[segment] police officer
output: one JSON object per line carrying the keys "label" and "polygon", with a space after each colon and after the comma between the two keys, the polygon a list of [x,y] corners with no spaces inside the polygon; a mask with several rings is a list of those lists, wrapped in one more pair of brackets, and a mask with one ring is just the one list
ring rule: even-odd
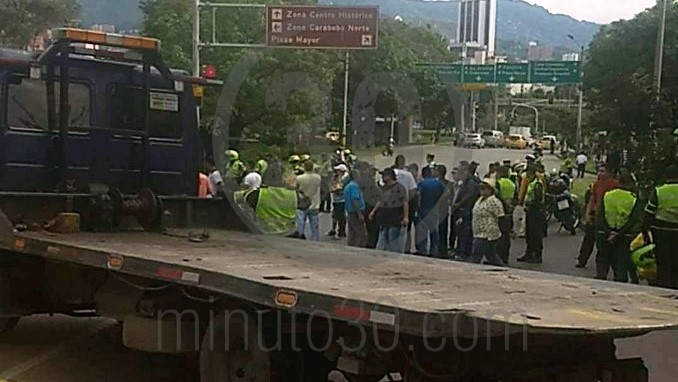
{"label": "police officer", "polygon": [[614,275],[614,281],[627,283],[630,275],[631,282],[638,284],[639,280],[635,268],[631,262],[630,249],[631,242],[639,230],[638,218],[640,213],[638,209],[640,205],[634,192],[635,184],[630,174],[623,174],[619,179],[619,188],[611,190],[604,194],[602,202],[598,211],[598,231],[601,235],[599,253],[597,257],[596,278],[603,280],[607,279],[608,269],[612,268]]}
{"label": "police officer", "polygon": [[678,166],[672,165],[665,170],[666,182],[655,189],[645,209],[644,227],[650,228],[656,245],[655,252],[657,260],[657,285],[666,288],[678,289]]}
{"label": "police officer", "polygon": [[257,226],[264,234],[283,235],[290,235],[294,233],[296,229],[296,214],[299,200],[297,191],[287,186],[283,181],[283,176],[285,172],[284,166],[279,163],[272,163],[265,173],[261,188],[247,192],[244,197],[245,201],[254,211],[254,218]]}
{"label": "police officer", "polygon": [[543,263],[543,240],[546,223],[545,218],[545,203],[546,189],[543,178],[537,175],[537,169],[535,165],[530,165],[527,170],[526,174],[528,183],[525,196],[526,236],[527,247],[525,255],[516,261],[538,264]]}
{"label": "police officer", "polygon": [[263,177],[263,176],[266,171],[268,167],[268,163],[264,158],[260,159],[255,163],[254,170],[258,173]]}
{"label": "police officer", "polygon": [[228,162],[226,166],[225,176],[226,180],[226,187],[230,189],[234,189],[232,185],[235,185],[235,188],[239,187],[245,174],[245,167],[244,163],[240,160],[238,151],[234,150],[228,150],[224,153],[228,158]]}
{"label": "police officer", "polygon": [[497,194],[504,207],[505,216],[499,219],[499,225],[502,235],[497,246],[497,251],[499,256],[505,264],[509,264],[509,259],[511,244],[511,233],[513,229],[513,214],[517,200],[517,187],[509,178],[509,174],[510,162],[508,167],[506,165],[498,167],[496,184],[497,190]]}

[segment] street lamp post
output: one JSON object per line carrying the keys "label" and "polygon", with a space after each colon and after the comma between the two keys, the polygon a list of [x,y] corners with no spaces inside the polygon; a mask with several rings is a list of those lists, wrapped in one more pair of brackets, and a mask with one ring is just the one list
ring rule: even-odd
{"label": "street lamp post", "polygon": [[[585,51],[585,47],[583,44],[580,48],[580,54],[579,58],[580,68],[580,81],[578,85],[578,110],[577,125],[576,138],[577,150],[581,150],[583,146],[583,130],[582,125],[583,103],[584,94],[583,93],[583,68]],[[575,37],[570,34],[566,35],[572,40],[575,41]]]}
{"label": "street lamp post", "polygon": [[[662,79],[665,36],[668,0],[663,0],[661,17],[659,25],[658,36],[655,59],[654,78],[654,91],[658,100],[661,93]],[[658,5],[661,0],[658,0]]]}
{"label": "street lamp post", "polygon": [[[578,112],[576,137],[577,147],[578,151],[582,149],[583,145],[582,117],[583,111],[583,84],[580,80],[579,86],[578,84],[579,92]],[[585,47],[581,45],[580,64],[580,76],[583,76],[583,60],[585,52]]]}

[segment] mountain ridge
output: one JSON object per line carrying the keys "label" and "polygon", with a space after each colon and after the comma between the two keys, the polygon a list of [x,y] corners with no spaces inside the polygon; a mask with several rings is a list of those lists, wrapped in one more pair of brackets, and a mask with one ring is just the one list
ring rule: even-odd
{"label": "mountain ridge", "polygon": [[[577,20],[567,15],[555,14],[540,6],[528,3],[523,0],[498,0],[497,31],[497,38],[504,41],[515,41],[525,43],[529,41],[536,41],[543,45],[568,47],[577,52],[579,46],[588,45],[601,25],[590,22]],[[383,16],[388,17],[400,16],[407,22],[433,25],[448,38],[454,38],[458,13],[458,2],[448,1],[412,0],[319,0],[320,4],[351,5],[378,5]],[[142,21],[142,16],[138,0],[80,0],[82,21],[85,26],[96,24],[113,24],[119,29],[134,29],[139,27]],[[575,36],[573,41],[568,35]]]}

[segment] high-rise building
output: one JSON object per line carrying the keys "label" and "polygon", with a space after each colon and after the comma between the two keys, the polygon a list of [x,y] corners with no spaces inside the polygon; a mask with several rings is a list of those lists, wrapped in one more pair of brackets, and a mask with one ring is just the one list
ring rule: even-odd
{"label": "high-rise building", "polygon": [[[466,59],[480,57],[490,58],[494,57],[495,51],[496,28],[497,6],[497,0],[461,0],[459,4],[459,11],[457,37],[456,42],[451,45],[451,50],[460,51],[462,58]],[[475,53],[479,51],[484,52],[479,56]]]}
{"label": "high-rise building", "polygon": [[548,46],[539,46],[537,42],[532,41],[528,43],[527,57],[529,61],[551,61],[553,58],[553,49]]}
{"label": "high-rise building", "polygon": [[578,53],[568,53],[562,55],[562,60],[565,61],[579,61],[579,58],[580,54]]}

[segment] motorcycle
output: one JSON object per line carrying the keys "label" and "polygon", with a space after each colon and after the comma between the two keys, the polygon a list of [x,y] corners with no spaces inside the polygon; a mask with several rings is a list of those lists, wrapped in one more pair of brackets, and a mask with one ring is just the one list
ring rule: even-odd
{"label": "motorcycle", "polygon": [[580,207],[576,195],[572,194],[569,189],[569,182],[566,178],[567,174],[561,174],[560,176],[550,180],[546,198],[547,200],[546,219],[548,223],[554,217],[562,224],[558,231],[563,228],[575,236],[581,221],[580,214]]}

